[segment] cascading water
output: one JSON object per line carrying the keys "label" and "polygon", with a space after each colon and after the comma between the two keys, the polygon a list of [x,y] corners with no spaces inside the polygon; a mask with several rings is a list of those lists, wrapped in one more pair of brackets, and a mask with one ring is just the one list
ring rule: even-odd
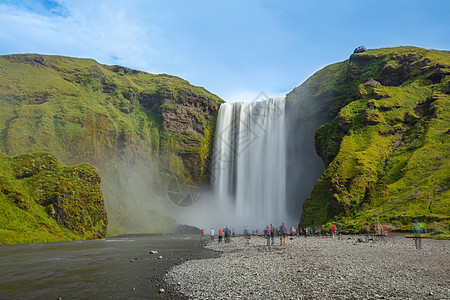
{"label": "cascading water", "polygon": [[327,116],[318,114],[300,118],[299,109],[310,109],[305,104],[299,105],[300,99],[292,99],[292,95],[288,94],[287,98],[270,99],[256,102],[222,104],[219,111],[216,127],[213,156],[211,160],[210,175],[212,192],[208,187],[202,191],[200,200],[194,205],[168,212],[178,223],[192,225],[202,228],[212,227],[216,229],[226,226],[236,229],[237,234],[246,226],[252,229],[262,229],[270,223],[278,227],[284,221],[288,227],[297,225],[302,211],[302,203],[310,194],[314,184],[320,177],[324,169],[323,162],[315,152],[314,134],[321,125],[327,122]]}
{"label": "cascading water", "polygon": [[216,130],[213,158],[211,169],[214,198],[217,204],[216,208],[221,215],[224,225],[241,226],[247,225],[253,228],[264,228],[268,223],[277,226],[287,221],[286,188],[286,145],[285,122],[285,98],[279,98],[247,103],[226,103],[221,105],[219,112]]}

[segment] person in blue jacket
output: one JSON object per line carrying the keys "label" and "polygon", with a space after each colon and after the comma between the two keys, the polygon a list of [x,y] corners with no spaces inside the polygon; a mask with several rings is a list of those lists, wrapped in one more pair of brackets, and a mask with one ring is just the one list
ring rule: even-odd
{"label": "person in blue jacket", "polygon": [[417,250],[421,250],[422,249],[421,240],[421,234],[423,233],[421,224],[417,221],[419,220],[414,220],[414,221],[411,228],[414,236],[415,244]]}

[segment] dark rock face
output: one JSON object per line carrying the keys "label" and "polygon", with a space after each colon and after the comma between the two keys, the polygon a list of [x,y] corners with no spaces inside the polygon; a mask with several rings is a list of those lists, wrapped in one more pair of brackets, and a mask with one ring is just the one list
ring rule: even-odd
{"label": "dark rock face", "polygon": [[26,63],[34,67],[40,68],[49,67],[53,67],[52,65],[47,62],[43,56],[37,55],[8,55],[4,57],[9,60],[12,63]]}
{"label": "dark rock face", "polygon": [[369,85],[373,87],[381,87],[381,83],[380,83],[377,81],[371,78],[372,79],[369,79],[366,83],[365,81],[365,85]]}
{"label": "dark rock face", "polygon": [[368,50],[363,46],[360,46],[356,48],[353,53],[362,53]]}
{"label": "dark rock face", "polygon": [[[194,226],[186,225],[179,224],[176,229],[176,232],[179,234],[201,234],[201,229],[198,228]],[[205,231],[205,235],[206,237],[206,233]]]}
{"label": "dark rock face", "polygon": [[220,103],[209,97],[201,96],[196,96],[188,91],[184,91],[177,96],[163,102],[161,106],[161,112],[162,124],[165,129],[170,135],[179,137],[178,147],[178,153],[191,178],[194,182],[198,182],[207,175],[209,161],[209,157],[204,155],[202,151],[208,152],[212,151],[215,124]]}
{"label": "dark rock face", "polygon": [[350,128],[351,124],[349,119],[345,116],[342,115],[337,117],[337,124],[338,128],[342,131],[343,134],[347,133]]}

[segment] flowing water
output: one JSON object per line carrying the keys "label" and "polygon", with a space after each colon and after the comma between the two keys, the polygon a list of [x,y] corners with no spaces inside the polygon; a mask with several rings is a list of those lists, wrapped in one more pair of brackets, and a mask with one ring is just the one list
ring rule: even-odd
{"label": "flowing water", "polygon": [[212,175],[214,199],[217,203],[216,210],[225,215],[227,224],[238,227],[248,225],[263,229],[265,225],[272,223],[277,226],[287,221],[286,188],[286,148],[285,125],[285,98],[281,98],[247,103],[228,103],[222,104],[219,111],[215,137],[214,151],[212,165]]}
{"label": "flowing water", "polygon": [[[159,289],[163,287],[162,276],[169,267],[188,259],[195,259],[214,255],[209,250],[198,248],[199,236],[132,236],[125,238],[110,238],[99,240],[30,244],[0,246],[0,299],[109,299],[113,298],[122,299],[166,299],[170,296],[166,293],[160,294]],[[157,250],[158,254],[149,254],[153,250]],[[170,299],[177,299],[173,295]],[[161,255],[162,259],[157,258]]]}

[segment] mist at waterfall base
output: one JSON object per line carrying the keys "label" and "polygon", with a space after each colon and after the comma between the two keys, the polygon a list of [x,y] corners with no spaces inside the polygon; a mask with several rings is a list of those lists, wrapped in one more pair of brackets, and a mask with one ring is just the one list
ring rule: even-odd
{"label": "mist at waterfall base", "polygon": [[[235,228],[237,233],[241,233],[244,228],[261,230],[272,223],[276,228],[284,222],[289,227],[297,227],[302,211],[302,203],[310,194],[313,184],[320,176],[322,164],[314,150],[314,134],[303,138],[301,130],[292,130],[295,119],[287,116],[285,97],[245,103],[226,103],[221,105],[217,121],[213,154],[210,171],[210,190],[204,189],[200,199],[194,206],[187,208],[176,218],[178,223],[184,223],[207,229],[224,227]],[[298,144],[298,139],[306,143]]]}
{"label": "mist at waterfall base", "polygon": [[108,235],[111,236],[127,233],[170,233],[174,231],[176,227],[176,222],[171,215],[171,211],[167,201],[164,197],[162,189],[157,187],[152,183],[159,178],[154,175],[155,169],[150,161],[137,163],[133,162],[132,160],[123,158],[119,164],[118,171],[106,181],[102,181],[102,188],[105,200],[105,204],[108,214]]}

